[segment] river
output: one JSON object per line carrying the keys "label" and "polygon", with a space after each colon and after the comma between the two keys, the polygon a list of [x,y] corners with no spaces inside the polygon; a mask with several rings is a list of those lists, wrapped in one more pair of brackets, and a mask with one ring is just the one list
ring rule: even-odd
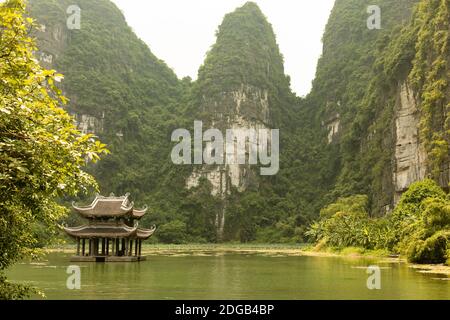
{"label": "river", "polygon": [[[68,290],[66,282],[70,275],[66,273],[68,266],[76,264],[70,262],[70,255],[66,253],[50,253],[43,262],[25,262],[17,264],[8,271],[8,277],[13,281],[24,282],[38,287],[46,293],[46,299],[276,299],[450,299],[450,276],[424,273],[410,267],[405,263],[384,262],[363,258],[319,257],[216,252],[199,254],[161,255],[150,255],[146,261],[135,263],[79,263],[81,289]],[[367,267],[376,264],[381,272],[380,289],[369,290],[367,286],[368,275]]]}

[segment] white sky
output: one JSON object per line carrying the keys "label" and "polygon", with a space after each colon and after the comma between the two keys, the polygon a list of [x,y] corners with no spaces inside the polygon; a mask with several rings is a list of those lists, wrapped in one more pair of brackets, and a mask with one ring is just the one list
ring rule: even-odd
{"label": "white sky", "polygon": [[[168,64],[180,78],[188,76],[196,80],[198,69],[203,62],[206,53],[215,41],[215,32],[222,21],[224,15],[243,5],[248,0],[112,0],[123,12],[129,24],[140,38],[147,43],[154,54]],[[268,18],[274,29],[281,52],[284,56],[286,73],[291,76],[292,89],[300,96],[306,95],[311,90],[311,82],[314,78],[317,61],[322,51],[322,45],[321,40],[334,0],[254,0]]]}

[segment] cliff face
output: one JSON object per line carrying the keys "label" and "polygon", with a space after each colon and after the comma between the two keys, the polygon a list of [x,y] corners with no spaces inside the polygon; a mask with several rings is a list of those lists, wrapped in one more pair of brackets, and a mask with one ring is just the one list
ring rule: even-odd
{"label": "cliff face", "polygon": [[422,1],[417,4],[413,14],[411,23],[402,30],[400,39],[394,40],[393,44],[404,49],[399,52],[401,59],[397,58],[397,66],[403,66],[403,72],[397,72],[399,81],[395,118],[395,143],[393,179],[395,190],[394,204],[398,201],[401,194],[414,182],[428,178],[432,178],[438,182],[440,186],[447,190],[450,179],[449,171],[450,139],[448,129],[450,92],[449,79],[450,53],[449,49],[450,39],[449,31],[450,19],[450,0]]}
{"label": "cliff face", "polygon": [[[399,197],[412,182],[431,176],[444,187],[448,187],[450,166],[449,143],[450,122],[449,117],[449,0],[377,0],[381,13],[381,29],[369,29],[367,8],[375,3],[370,0],[336,0],[323,39],[323,54],[319,61],[312,91],[305,99],[297,98],[290,89],[289,77],[284,74],[283,60],[271,26],[256,4],[250,2],[225,17],[217,32],[217,40],[208,53],[195,82],[181,80],[138,39],[127,25],[121,12],[109,1],[32,0],[29,10],[42,27],[37,35],[40,51],[36,54],[42,63],[64,74],[63,90],[70,100],[68,110],[75,115],[80,131],[96,133],[108,146],[112,153],[91,170],[100,183],[102,192],[131,193],[146,202],[155,212],[152,222],[161,225],[161,239],[186,239],[192,241],[233,240],[271,242],[304,241],[305,225],[318,214],[320,208],[340,197],[358,194],[369,194],[372,215],[384,214],[393,208]],[[225,136],[226,129],[234,129],[238,140],[244,140],[243,130],[280,129],[280,170],[276,176],[261,176],[258,164],[218,164],[187,166],[176,166],[170,161],[172,132],[179,128],[190,128],[195,120],[202,120],[204,130],[217,129]],[[81,30],[68,30],[66,8],[76,3],[81,9]],[[201,145],[206,152],[212,153],[212,140]],[[239,154],[232,150],[228,156],[234,158]]]}
{"label": "cliff face", "polygon": [[371,209],[374,214],[382,214],[392,209],[401,195],[413,182],[432,176],[445,188],[448,183],[448,136],[445,132],[445,110],[448,106],[448,40],[449,1],[445,0],[427,1],[408,0],[396,1],[377,1],[381,11],[381,29],[368,29],[364,22],[368,18],[367,9],[371,1],[337,0],[325,32],[323,55],[320,60],[312,92],[308,97],[309,103],[315,106],[313,112],[328,134],[329,152],[335,153],[338,148],[336,181],[329,184],[331,198],[356,194],[366,194],[370,196]]}
{"label": "cliff face", "polygon": [[[194,93],[195,101],[191,106],[199,120],[203,122],[204,129],[219,129],[225,137],[226,130],[234,130],[236,141],[245,141],[247,156],[251,147],[251,141],[246,141],[249,130],[257,133],[262,129],[280,128],[281,121],[276,119],[276,114],[281,111],[281,105],[286,109],[292,108],[291,93],[288,79],[284,73],[283,60],[278,48],[273,29],[255,3],[248,3],[225,17],[217,32],[217,41],[208,53],[204,65],[200,67],[198,80]],[[233,191],[243,192],[250,188],[259,188],[259,170],[249,164],[247,159],[246,164],[205,165],[194,169],[187,181],[188,188],[197,187],[202,176],[211,183],[211,193],[223,200],[222,208],[216,213],[217,239],[222,239],[225,226],[228,197]],[[238,149],[233,147],[231,153],[227,150],[226,158],[238,159]],[[224,145],[225,150],[230,142],[225,140]],[[206,151],[210,144],[206,143]]]}
{"label": "cliff face", "polygon": [[[80,131],[97,134],[110,150],[112,154],[90,170],[99,182],[103,193],[113,192],[120,193],[131,192],[140,198],[152,192],[150,186],[158,184],[157,169],[147,168],[146,163],[153,163],[161,168],[165,162],[159,152],[170,154],[170,146],[166,142],[167,137],[173,129],[166,126],[175,115],[175,102],[181,100],[182,86],[173,71],[163,62],[154,56],[147,46],[133,32],[120,11],[112,2],[105,0],[90,1],[86,0],[68,1],[32,0],[28,7],[30,14],[41,27],[35,32],[40,50],[36,55],[46,67],[54,69],[66,76],[60,88],[70,101],[65,107],[75,118]],[[80,8],[80,29],[69,28],[68,21],[73,13],[67,13],[69,7],[75,5]],[[131,178],[138,175],[139,179]]]}
{"label": "cliff face", "polygon": [[395,164],[393,170],[393,181],[395,193],[394,198],[394,205],[398,202],[402,193],[413,183],[425,179],[427,170],[427,156],[424,144],[420,136],[420,110],[413,91],[409,83],[406,81],[399,86],[398,98],[395,113],[395,145],[394,158]]}
{"label": "cliff face", "polygon": [[[235,91],[227,92],[223,92],[220,97],[209,98],[204,97],[199,109],[208,115],[200,117],[206,129],[219,129],[225,137],[226,130],[232,130],[236,133],[235,137],[237,141],[244,141],[248,138],[245,134],[245,130],[255,130],[256,133],[261,129],[269,129],[271,124],[268,95],[268,91],[242,84],[240,88]],[[187,182],[188,188],[197,186],[201,177],[206,177],[212,184],[212,194],[223,196],[231,193],[231,188],[233,187],[242,192],[246,190],[250,181],[256,177],[249,165],[228,164],[213,166],[205,166],[195,169]],[[236,151],[226,155],[232,158],[238,158],[237,149]],[[211,150],[210,142],[205,145],[206,150]],[[226,140],[223,147],[226,150]]]}

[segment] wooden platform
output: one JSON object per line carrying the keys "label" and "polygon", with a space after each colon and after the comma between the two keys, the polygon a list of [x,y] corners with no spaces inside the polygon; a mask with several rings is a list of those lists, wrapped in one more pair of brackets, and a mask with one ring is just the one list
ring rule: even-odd
{"label": "wooden platform", "polygon": [[143,256],[72,256],[70,260],[72,262],[134,262],[145,261],[147,257]]}

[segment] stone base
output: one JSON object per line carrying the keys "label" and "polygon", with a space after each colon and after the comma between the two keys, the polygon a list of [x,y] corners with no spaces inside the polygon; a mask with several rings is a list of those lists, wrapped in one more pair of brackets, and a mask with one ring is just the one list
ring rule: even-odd
{"label": "stone base", "polygon": [[145,261],[147,257],[143,256],[72,256],[70,260],[72,262],[134,262]]}

